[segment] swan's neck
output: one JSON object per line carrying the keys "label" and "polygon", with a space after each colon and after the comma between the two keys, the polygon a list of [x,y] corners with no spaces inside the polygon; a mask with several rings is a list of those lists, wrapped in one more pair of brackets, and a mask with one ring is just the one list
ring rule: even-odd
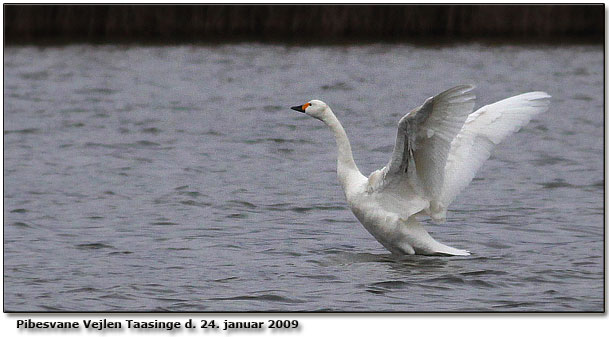
{"label": "swan's neck", "polygon": [[351,184],[355,183],[355,180],[360,177],[363,177],[355,163],[352,152],[350,143],[346,133],[343,127],[330,108],[328,107],[328,113],[324,115],[323,122],[330,127],[334,134],[338,150],[337,167],[337,171],[339,179],[344,190],[347,191],[347,187]]}

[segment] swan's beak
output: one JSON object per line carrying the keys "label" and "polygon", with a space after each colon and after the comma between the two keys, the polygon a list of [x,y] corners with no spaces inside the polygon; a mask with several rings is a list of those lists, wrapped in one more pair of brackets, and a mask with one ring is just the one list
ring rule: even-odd
{"label": "swan's beak", "polygon": [[307,103],[301,106],[294,106],[290,108],[292,109],[299,112],[304,113],[306,108],[310,106],[310,103]]}
{"label": "swan's beak", "polygon": [[302,106],[295,106],[291,107],[291,109],[296,111],[304,113],[304,108],[303,110]]}

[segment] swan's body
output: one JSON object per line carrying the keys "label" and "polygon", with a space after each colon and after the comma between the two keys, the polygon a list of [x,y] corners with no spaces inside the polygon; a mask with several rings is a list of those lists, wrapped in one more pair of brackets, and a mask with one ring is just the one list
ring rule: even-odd
{"label": "swan's body", "polygon": [[351,209],[359,221],[382,245],[394,254],[420,254],[469,255],[468,251],[454,248],[440,243],[433,239],[416,219],[416,215],[427,215],[436,221],[444,222],[447,208],[461,190],[469,184],[477,171],[489,156],[492,148],[510,134],[517,131],[536,114],[547,110],[550,96],[543,92],[532,92],[512,97],[483,107],[472,113],[475,97],[471,92],[473,86],[459,86],[427,99],[424,104],[408,113],[399,121],[396,140],[391,160],[386,166],[365,177],[359,170],[354,161],[349,140],[342,126],[330,108],[323,101],[313,100],[304,105],[291,108],[321,120],[333,131],[338,149],[337,171],[339,180]]}

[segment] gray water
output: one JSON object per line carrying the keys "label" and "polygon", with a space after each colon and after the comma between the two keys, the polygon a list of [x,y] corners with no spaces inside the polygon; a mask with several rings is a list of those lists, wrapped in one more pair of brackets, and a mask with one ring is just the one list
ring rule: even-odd
{"label": "gray water", "polygon": [[[472,44],[443,47],[382,44],[362,46],[296,46],[236,44],[232,45],[155,47],[119,46],[7,47],[4,53],[4,309],[10,311],[130,311],[161,310],[184,311],[603,311],[603,120],[603,46],[492,46]],[[477,84],[478,107],[525,91],[544,90],[553,96],[551,108],[499,146],[469,187],[452,203],[446,224],[425,223],[429,231],[439,241],[474,252],[470,257],[393,257],[365,231],[348,209],[336,177],[334,138],[322,123],[288,108],[317,97],[331,105],[350,136],[356,161],[365,175],[389,161],[398,118],[430,96],[461,83]]]}

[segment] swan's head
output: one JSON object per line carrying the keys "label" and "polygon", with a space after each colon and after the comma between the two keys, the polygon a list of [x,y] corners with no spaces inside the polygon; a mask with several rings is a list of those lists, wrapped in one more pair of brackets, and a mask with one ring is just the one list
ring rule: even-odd
{"label": "swan's head", "polygon": [[318,100],[312,100],[302,105],[291,107],[293,110],[304,113],[310,116],[318,119],[323,120],[324,115],[327,114],[328,109],[328,105],[322,101]]}

